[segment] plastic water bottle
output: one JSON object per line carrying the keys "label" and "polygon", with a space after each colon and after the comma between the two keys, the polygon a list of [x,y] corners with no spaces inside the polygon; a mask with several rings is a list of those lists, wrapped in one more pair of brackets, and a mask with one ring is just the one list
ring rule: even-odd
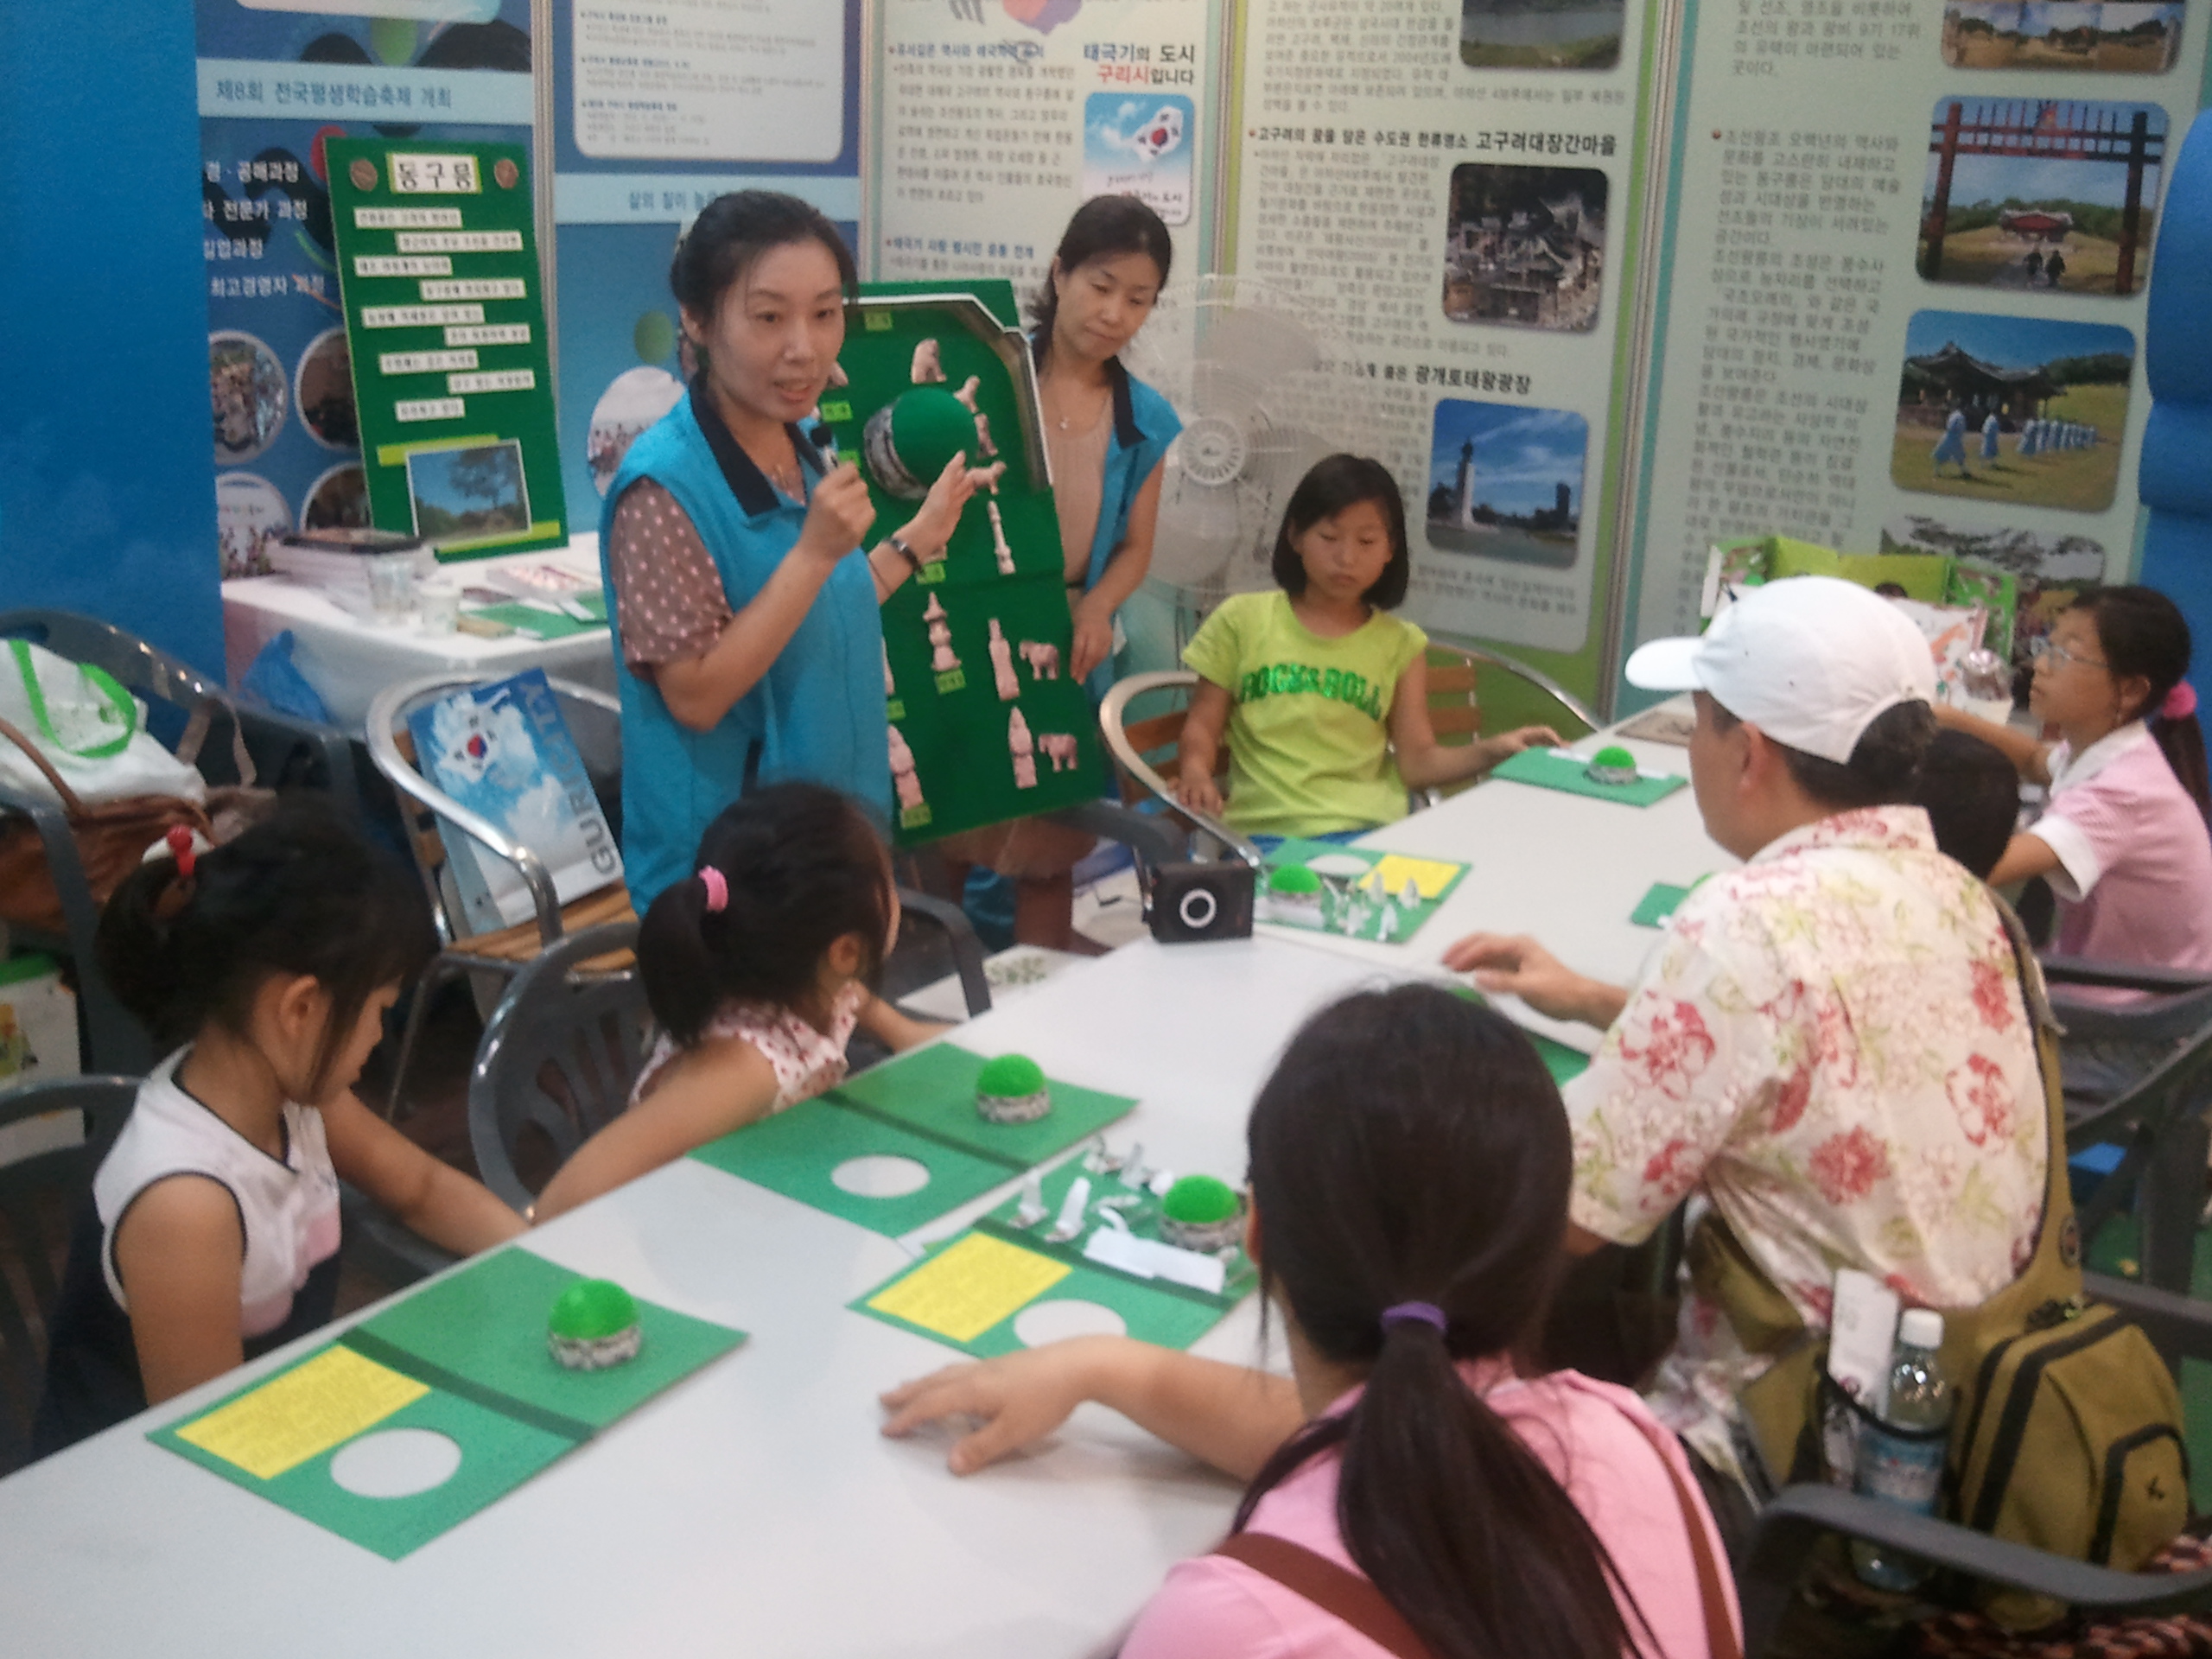
{"label": "plastic water bottle", "polygon": [[[1861,1423],[1856,1480],[1859,1491],[1923,1514],[1933,1514],[1940,1493],[1954,1401],[1939,1357],[1944,1327],[1941,1313],[1916,1308],[1904,1313],[1891,1370],[1886,1407],[1878,1423]],[[1854,1568],[1865,1582],[1889,1592],[1914,1590],[1930,1576],[1932,1569],[1917,1557],[1859,1541],[1851,1545]]]}

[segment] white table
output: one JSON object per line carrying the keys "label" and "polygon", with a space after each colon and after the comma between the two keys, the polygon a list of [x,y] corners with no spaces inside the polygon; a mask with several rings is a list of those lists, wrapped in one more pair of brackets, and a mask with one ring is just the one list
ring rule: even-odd
{"label": "white table", "polygon": [[[1659,933],[1630,923],[1632,912],[1655,881],[1685,887],[1707,874],[1736,868],[1739,861],[1708,838],[1688,786],[1642,809],[1496,779],[1360,838],[1357,845],[1467,863],[1471,868],[1435,915],[1406,944],[1380,944],[1263,923],[1259,933],[1379,966],[1435,971],[1447,946],[1473,931],[1532,935],[1578,972],[1623,985],[1634,982]],[[1681,747],[1624,740],[1610,728],[1578,741],[1572,752],[1586,756],[1612,742],[1629,748],[1646,772],[1688,774],[1688,752]],[[1516,1020],[1587,1051],[1599,1035],[1588,1027],[1551,1022],[1510,998],[1507,1009]]]}
{"label": "white table", "polygon": [[[1176,1560],[1207,1548],[1226,1529],[1235,1489],[1102,1409],[1088,1408],[1040,1455],[961,1481],[943,1469],[947,1437],[893,1444],[878,1436],[877,1391],[958,1358],[954,1351],[843,1307],[907,1262],[906,1248],[694,1162],[681,1161],[561,1219],[529,1240],[532,1249],[681,1311],[746,1328],[753,1339],[461,1526],[395,1565],[334,1536],[146,1441],[146,1427],[186,1415],[239,1385],[235,1373],[0,1483],[0,1649],[48,1659],[147,1652],[225,1659],[295,1652],[378,1659],[439,1655],[1021,1656],[1086,1655],[1112,1638]],[[1265,940],[1163,949],[1147,939],[1070,971],[963,1029],[958,1040],[988,1054],[1019,1048],[1061,1077],[1141,1098],[1112,1140],[1141,1139],[1149,1162],[1241,1176],[1248,1105],[1283,1041],[1314,1007],[1376,976],[1364,962]],[[1249,1300],[1199,1344],[1199,1351],[1248,1363],[1257,1356],[1256,1307]],[[1009,1186],[927,1230],[939,1236],[1012,1190]],[[249,1369],[265,1371],[328,1337],[326,1332]]]}
{"label": "white table", "polygon": [[[285,628],[295,634],[294,663],[322,698],[336,725],[359,736],[371,701],[384,686],[400,680],[448,671],[518,672],[532,666],[610,693],[615,690],[613,649],[607,630],[596,627],[558,639],[538,639],[516,634],[493,639],[458,632],[429,633],[412,625],[386,626],[352,614],[315,589],[283,576],[232,579],[222,583],[227,678],[234,688],[263,647]],[[447,566],[446,575],[466,582],[471,573],[554,558],[596,571],[597,534],[575,535],[564,551],[520,554]]]}

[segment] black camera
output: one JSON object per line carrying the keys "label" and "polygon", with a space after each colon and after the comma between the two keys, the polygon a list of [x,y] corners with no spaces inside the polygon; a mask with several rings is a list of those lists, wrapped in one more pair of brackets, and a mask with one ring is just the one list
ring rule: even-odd
{"label": "black camera", "polygon": [[1233,861],[1164,863],[1154,868],[1147,896],[1147,918],[1154,938],[1166,944],[1250,938],[1253,931],[1256,878],[1255,868],[1239,858]]}

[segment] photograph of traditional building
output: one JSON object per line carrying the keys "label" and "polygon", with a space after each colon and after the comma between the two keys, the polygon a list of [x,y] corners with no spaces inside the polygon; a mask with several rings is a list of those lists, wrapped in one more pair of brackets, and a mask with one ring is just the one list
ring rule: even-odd
{"label": "photograph of traditional building", "polygon": [[1595,169],[1466,163],[1454,168],[1445,239],[1443,312],[1449,320],[1578,333],[1595,327],[1603,289],[1607,179]]}

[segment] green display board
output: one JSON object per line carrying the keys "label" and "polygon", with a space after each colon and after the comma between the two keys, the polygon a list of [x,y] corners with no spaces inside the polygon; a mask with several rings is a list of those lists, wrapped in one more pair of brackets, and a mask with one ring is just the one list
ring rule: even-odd
{"label": "green display board", "polygon": [[1074,804],[1098,797],[1104,782],[1090,701],[1070,672],[1072,638],[1057,516],[1035,411],[1033,385],[1010,285],[1003,281],[918,289],[906,284],[866,288],[849,321],[840,365],[848,383],[825,395],[821,409],[842,458],[861,461],[878,512],[872,536],[897,531],[921,504],[893,493],[866,456],[870,417],[917,388],[949,392],[972,404],[991,441],[970,462],[1005,463],[1003,476],[969,501],[944,558],[904,585],[882,607],[899,840],[908,843]]}
{"label": "green display board", "polygon": [[[1433,916],[1468,871],[1466,864],[1376,849],[1288,837],[1265,857],[1262,887],[1255,904],[1255,918],[1273,925],[1394,944],[1407,943]],[[1324,878],[1322,890],[1301,899],[1268,891],[1266,874],[1294,866],[1304,866]],[[1401,901],[1409,881],[1420,897],[1409,906]],[[1354,863],[1365,865],[1364,874],[1337,875],[1333,863],[1349,872]]]}
{"label": "green display board", "polygon": [[1529,749],[1510,757],[1492,770],[1492,778],[1608,800],[1630,806],[1647,807],[1687,785],[1688,779],[1678,774],[1641,773],[1634,782],[1606,785],[1588,777],[1586,759],[1541,749]]}
{"label": "green display board", "polygon": [[[1135,1107],[1135,1100],[1047,1079],[1053,1103],[1048,1115],[1031,1123],[994,1123],[975,1109],[976,1085],[984,1058],[956,1045],[938,1042],[861,1074],[833,1090],[700,1147],[691,1157],[886,1236],[899,1236],[941,1217],[1117,1121]],[[855,1190],[838,1182],[839,1169],[858,1159],[906,1159],[928,1172],[926,1182],[911,1191]]]}
{"label": "green display board", "polygon": [[[1086,1257],[1085,1244],[1105,1223],[1102,1201],[1127,1201],[1121,1212],[1128,1231],[1143,1239],[1159,1239],[1160,1200],[1145,1187],[1132,1187],[1089,1159],[1071,1160],[1042,1178],[1043,1221],[1025,1226],[1017,1213],[1020,1198],[1007,1202],[917,1263],[849,1304],[850,1308],[982,1358],[1008,1353],[1029,1345],[1017,1328],[1026,1312],[1048,1301],[1083,1303],[1112,1311],[1128,1335],[1157,1345],[1184,1349],[1210,1330],[1256,1285],[1257,1273],[1240,1246],[1231,1252],[1218,1294],[1159,1278],[1145,1278]],[[1082,1227],[1071,1239],[1049,1239],[1071,1185],[1080,1178],[1092,1184]]]}
{"label": "green display board", "polygon": [[[467,1519],[656,1395],[744,1342],[746,1333],[638,1301],[642,1344],[635,1359],[601,1371],[569,1371],[547,1351],[546,1316],[561,1293],[582,1276],[518,1248],[506,1248],[407,1298],[307,1357],[186,1420],[151,1432],[148,1438],[240,1486],[387,1559],[397,1560]],[[405,1430],[429,1431],[459,1447],[459,1463],[423,1490],[378,1492],[348,1478],[345,1459],[371,1438]]]}
{"label": "green display board", "polygon": [[341,298],[372,516],[376,528],[423,536],[446,558],[463,558],[565,545],[568,537],[526,151],[521,146],[331,138],[326,147]]}

